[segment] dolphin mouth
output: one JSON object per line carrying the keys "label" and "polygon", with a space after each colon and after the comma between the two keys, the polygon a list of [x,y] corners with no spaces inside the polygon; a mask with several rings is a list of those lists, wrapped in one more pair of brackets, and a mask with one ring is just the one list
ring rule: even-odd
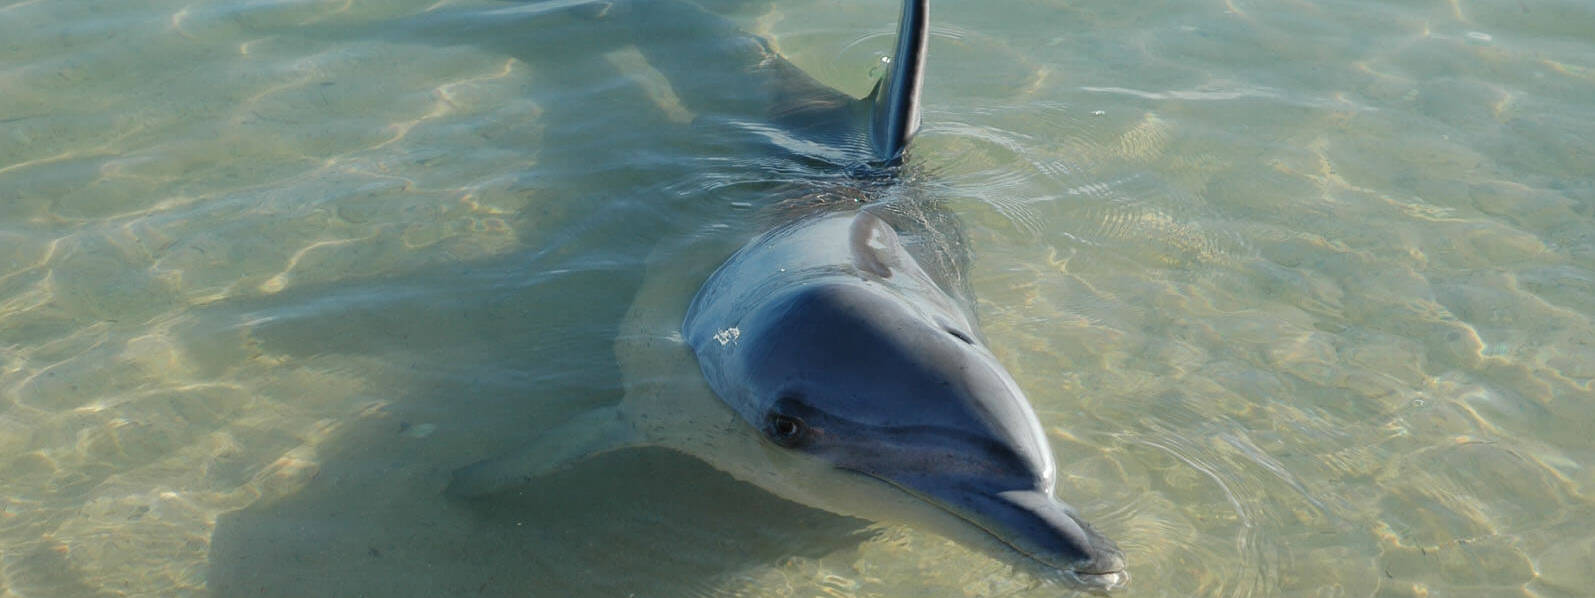
{"label": "dolphin mouth", "polygon": [[1074,515],[1073,510],[1051,496],[1050,492],[1031,490],[988,493],[963,489],[925,491],[884,476],[871,475],[932,505],[974,528],[995,542],[994,546],[1017,556],[1030,566],[1026,571],[1043,582],[1063,584],[1080,591],[1102,594],[1127,587],[1130,578],[1123,553],[1117,546]]}
{"label": "dolphin mouth", "polygon": [[991,530],[968,518],[959,516],[959,518],[979,529],[1002,546],[1040,569],[1031,573],[1044,582],[1062,584],[1077,590],[1100,594],[1104,594],[1125,588],[1131,579],[1122,554],[1114,553],[1103,563],[1100,559],[1072,567],[1062,567],[1032,553],[1025,551]]}
{"label": "dolphin mouth", "polygon": [[1130,576],[1127,571],[1122,570],[1114,572],[1095,574],[1089,573],[1069,572],[1065,573],[1070,579],[1066,582],[1072,586],[1085,591],[1104,593],[1120,590],[1128,585]]}
{"label": "dolphin mouth", "polygon": [[1110,565],[1104,566],[1095,561],[1071,567],[1059,565],[1021,548],[1002,536],[966,517],[952,513],[979,530],[1005,548],[1040,570],[1028,571],[1042,582],[1063,584],[1077,590],[1100,594],[1120,590],[1127,586],[1130,579],[1123,557],[1116,554],[1109,559]]}

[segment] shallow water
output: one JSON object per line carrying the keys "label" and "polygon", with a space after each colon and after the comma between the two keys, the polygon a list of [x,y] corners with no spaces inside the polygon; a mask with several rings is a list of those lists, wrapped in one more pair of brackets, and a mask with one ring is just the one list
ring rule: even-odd
{"label": "shallow water", "polygon": [[[0,596],[214,595],[219,596],[1056,596],[988,558],[911,529],[865,525],[784,502],[684,457],[652,450],[610,454],[506,496],[466,504],[439,496],[449,472],[622,395],[611,343],[655,245],[670,237],[747,235],[768,180],[786,178],[687,110],[690,87],[667,79],[625,41],[554,3],[27,1],[0,4]],[[993,3],[937,0],[923,125],[911,159],[969,230],[983,331],[1035,404],[1058,454],[1061,495],[1127,550],[1133,581],[1124,596],[1583,596],[1595,582],[1595,225],[1595,10],[1583,1]],[[718,2],[710,6],[830,85],[862,95],[889,49],[895,1]],[[704,64],[701,87],[735,81]]]}

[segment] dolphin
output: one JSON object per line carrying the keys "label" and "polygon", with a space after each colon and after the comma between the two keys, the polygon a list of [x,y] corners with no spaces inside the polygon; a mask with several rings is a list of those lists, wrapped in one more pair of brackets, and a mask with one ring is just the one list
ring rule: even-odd
{"label": "dolphin", "polygon": [[[1058,497],[1054,457],[1042,426],[1019,385],[993,355],[980,332],[963,275],[969,259],[953,217],[916,193],[903,168],[905,151],[920,123],[920,98],[928,39],[927,0],[905,0],[890,67],[868,96],[854,99],[815,81],[759,39],[692,5],[668,1],[603,4],[606,18],[627,18],[643,24],[686,23],[692,34],[738,36],[729,57],[756,85],[727,102],[747,102],[754,117],[730,124],[760,137],[772,150],[831,167],[837,174],[802,193],[772,201],[770,226],[737,248],[691,238],[665,242],[655,251],[614,346],[626,389],[620,404],[586,412],[510,453],[456,470],[446,492],[456,496],[482,496],[531,481],[595,455],[627,447],[656,446],[680,451],[781,497],[838,514],[920,527],[995,556],[1041,578],[1100,593],[1124,587],[1129,579],[1123,552]],[[654,65],[674,83],[673,63],[701,70],[705,62],[688,57]],[[677,90],[687,104],[710,100],[685,83]],[[674,21],[635,13],[672,10]]]}

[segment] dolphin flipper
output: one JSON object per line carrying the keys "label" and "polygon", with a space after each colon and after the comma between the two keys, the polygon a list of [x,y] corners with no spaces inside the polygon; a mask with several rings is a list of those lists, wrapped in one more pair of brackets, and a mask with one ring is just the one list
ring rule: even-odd
{"label": "dolphin flipper", "polygon": [[481,461],[455,471],[445,493],[458,497],[480,497],[565,469],[585,459],[611,451],[643,444],[634,427],[616,407],[611,406],[586,412],[545,433],[518,449],[497,457]]}

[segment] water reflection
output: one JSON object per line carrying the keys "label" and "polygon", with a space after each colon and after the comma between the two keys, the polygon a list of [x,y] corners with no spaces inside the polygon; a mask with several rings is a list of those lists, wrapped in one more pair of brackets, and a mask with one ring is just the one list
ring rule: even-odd
{"label": "water reflection", "polygon": [[[620,395],[609,343],[656,239],[737,231],[771,185],[804,172],[747,159],[747,139],[691,124],[690,91],[673,88],[617,36],[603,36],[550,4],[429,6],[405,1],[200,4],[182,0],[92,5],[25,1],[0,6],[0,87],[0,425],[0,563],[5,591],[32,595],[196,594],[1045,595],[990,563],[911,530],[871,529],[778,501],[668,452],[613,455],[519,494],[467,505],[437,497],[449,470]],[[1069,491],[1131,555],[1135,595],[1583,595],[1595,551],[1589,467],[1595,205],[1590,11],[1580,2],[1312,5],[1239,2],[1089,5],[938,3],[932,89],[915,158],[969,226],[983,327],[1049,426]],[[894,1],[843,6],[724,2],[715,5],[827,82],[862,92]]]}

